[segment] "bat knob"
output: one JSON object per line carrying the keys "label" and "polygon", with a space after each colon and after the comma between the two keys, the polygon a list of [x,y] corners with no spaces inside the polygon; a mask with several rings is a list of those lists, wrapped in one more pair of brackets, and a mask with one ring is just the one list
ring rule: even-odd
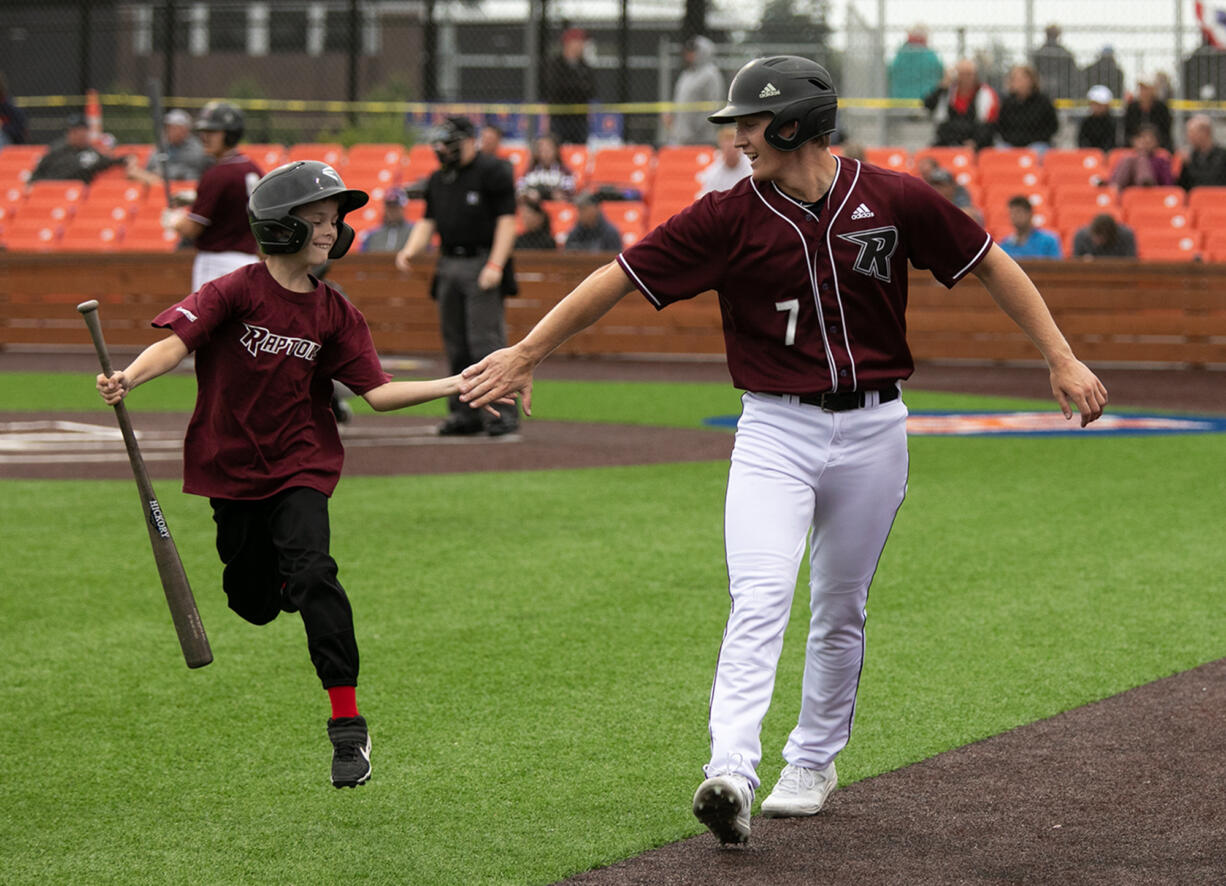
{"label": "bat knob", "polygon": [[84,314],[97,310],[99,306],[99,302],[92,299],[78,304],[76,309],[81,313]]}

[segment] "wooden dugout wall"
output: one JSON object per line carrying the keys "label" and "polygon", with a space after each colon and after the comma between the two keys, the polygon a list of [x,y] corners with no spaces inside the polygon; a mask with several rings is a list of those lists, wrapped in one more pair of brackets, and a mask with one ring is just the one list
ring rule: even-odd
{"label": "wooden dugout wall", "polygon": [[[1078,355],[1089,363],[1226,368],[1226,265],[1142,263],[1122,261],[1030,263],[1026,266]],[[0,347],[88,347],[90,342],[74,306],[85,299],[98,299],[107,342],[118,348],[144,346],[160,337],[147,323],[155,314],[187,293],[192,254],[49,254],[0,252]],[[1038,361],[1038,352],[997,307],[973,276],[947,291],[926,272],[911,271],[908,334],[916,360]],[[441,352],[436,310],[427,293],[432,266],[424,261],[409,277],[393,269],[390,255],[354,255],[334,264],[330,276],[362,310],[370,324],[377,347],[385,354]],[[711,293],[657,312],[644,299],[630,295],[598,324],[565,344],[559,352],[577,355],[721,355],[724,348],[717,300]],[[509,340],[518,339],[585,275],[611,256],[523,253],[515,256],[521,295],[507,302]]]}

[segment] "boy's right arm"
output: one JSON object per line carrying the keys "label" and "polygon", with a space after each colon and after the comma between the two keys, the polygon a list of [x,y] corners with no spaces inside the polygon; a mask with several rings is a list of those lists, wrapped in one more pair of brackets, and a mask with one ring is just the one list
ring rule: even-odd
{"label": "boy's right arm", "polygon": [[101,373],[96,376],[96,387],[104,401],[109,405],[114,405],[122,400],[128,391],[177,367],[189,352],[185,342],[174,333],[166,338],[150,346],[140,353],[126,369],[115,371],[109,379]]}

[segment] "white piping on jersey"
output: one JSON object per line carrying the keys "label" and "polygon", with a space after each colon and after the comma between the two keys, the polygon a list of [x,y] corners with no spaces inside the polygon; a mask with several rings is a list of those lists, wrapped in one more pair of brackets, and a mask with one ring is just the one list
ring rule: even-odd
{"label": "white piping on jersey", "polygon": [[[845,349],[850,362],[852,377],[852,390],[856,390],[858,386],[856,367],[856,361],[851,349],[848,335],[846,317],[842,304],[837,268],[834,258],[831,242],[831,231],[838,216],[847,204],[857,184],[862,167],[859,160],[856,160],[856,168],[853,180],[843,201],[829,219],[825,238],[830,261],[836,301],[839,307]],[[841,170],[841,159],[835,154],[836,166],[836,183]],[[835,391],[839,390],[839,384],[837,376],[832,376]]]}
{"label": "white piping on jersey", "polygon": [[[833,384],[837,387],[837,371],[826,334],[826,328],[817,285],[814,262],[809,255],[807,241],[797,225],[771,205],[758,188],[757,182],[751,178],[750,185],[761,202],[771,211],[793,228],[797,234],[802,245],[802,254],[804,255],[815,306],[817,312],[824,351],[827,357],[828,367]],[[790,202],[801,205],[785,194],[772,182],[775,191]]]}
{"label": "white piping on jersey", "polygon": [[952,280],[956,282],[984,255],[985,251],[991,247],[993,240],[990,234],[989,234],[983,246],[969,262],[953,276]]}
{"label": "white piping on jersey", "polygon": [[657,308],[661,308],[661,303],[633,270],[624,258],[624,253],[619,253],[616,260],[622,268],[632,279],[635,284],[644,294]]}

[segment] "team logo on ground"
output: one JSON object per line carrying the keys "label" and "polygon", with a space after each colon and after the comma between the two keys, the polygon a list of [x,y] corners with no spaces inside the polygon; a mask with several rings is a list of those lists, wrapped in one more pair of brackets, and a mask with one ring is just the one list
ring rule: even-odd
{"label": "team logo on ground", "polygon": [[[845,234],[838,234],[839,238],[858,245],[860,250],[853,265],[853,270],[886,282],[891,282],[891,269],[890,262],[899,242],[898,231],[893,225]],[[852,218],[857,218],[854,212]]]}
{"label": "team logo on ground", "polygon": [[874,217],[874,213],[863,203],[860,203],[850,216],[851,220],[859,220]]}
{"label": "team logo on ground", "polygon": [[759,98],[767,98],[781,95],[780,90],[772,83],[768,82],[759,93]]}

